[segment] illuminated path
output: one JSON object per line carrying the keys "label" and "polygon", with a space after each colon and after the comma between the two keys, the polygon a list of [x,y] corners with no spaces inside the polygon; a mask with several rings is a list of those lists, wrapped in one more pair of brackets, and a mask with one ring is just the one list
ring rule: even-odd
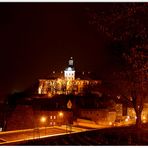
{"label": "illuminated path", "polygon": [[6,145],[10,143],[10,144],[14,142],[27,140],[40,138],[49,137],[60,135],[62,135],[67,134],[71,129],[71,132],[78,132],[85,131],[88,129],[82,128],[72,127],[72,128],[65,126],[56,126],[54,127],[44,127],[36,129],[19,130],[13,131],[1,132],[0,135],[0,139],[2,139],[6,140],[6,142],[0,141],[0,145],[3,144],[3,145],[6,144]]}
{"label": "illuminated path", "polygon": [[[33,139],[37,139],[41,138],[50,137],[61,135],[69,134],[69,132],[75,133],[80,132],[96,129],[110,128],[109,127],[107,126],[100,126],[94,127],[94,124],[93,127],[95,128],[88,128],[88,126],[83,127],[79,127],[73,126],[71,127],[64,125],[60,126],[48,127],[45,127],[33,129],[19,130],[3,132],[0,133],[0,145],[13,145],[13,143],[15,144],[17,142],[21,141],[25,141]],[[123,126],[122,124],[121,126]],[[111,126],[110,127],[111,128],[112,128]],[[5,143],[4,141],[5,139]]]}

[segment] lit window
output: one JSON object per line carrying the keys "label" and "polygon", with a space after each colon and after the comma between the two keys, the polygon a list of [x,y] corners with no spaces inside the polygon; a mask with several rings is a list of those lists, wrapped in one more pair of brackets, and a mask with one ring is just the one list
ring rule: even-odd
{"label": "lit window", "polygon": [[52,119],[52,116],[50,116],[50,119]]}
{"label": "lit window", "polygon": [[56,119],[56,116],[54,116],[54,119]]}

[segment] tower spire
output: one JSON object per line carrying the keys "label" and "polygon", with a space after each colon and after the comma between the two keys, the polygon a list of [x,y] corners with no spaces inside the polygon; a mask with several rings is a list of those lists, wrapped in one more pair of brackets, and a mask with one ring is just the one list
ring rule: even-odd
{"label": "tower spire", "polygon": [[69,63],[69,67],[72,67],[72,69],[74,65],[72,64],[74,64],[73,59],[73,57],[70,57]]}
{"label": "tower spire", "polygon": [[66,80],[74,80],[75,78],[75,73],[74,66],[73,57],[70,57],[70,60],[68,62],[68,68],[66,68],[64,72],[64,76]]}

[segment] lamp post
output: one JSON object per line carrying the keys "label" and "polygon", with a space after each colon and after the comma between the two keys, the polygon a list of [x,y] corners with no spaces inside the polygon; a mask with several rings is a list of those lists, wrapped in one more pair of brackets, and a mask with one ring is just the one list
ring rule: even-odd
{"label": "lamp post", "polygon": [[58,114],[60,118],[61,123],[62,123],[64,114],[62,114],[64,113],[60,111]]}
{"label": "lamp post", "polygon": [[46,134],[46,124],[47,118],[44,116],[43,115],[40,119],[40,122],[44,124],[45,124],[45,136]]}

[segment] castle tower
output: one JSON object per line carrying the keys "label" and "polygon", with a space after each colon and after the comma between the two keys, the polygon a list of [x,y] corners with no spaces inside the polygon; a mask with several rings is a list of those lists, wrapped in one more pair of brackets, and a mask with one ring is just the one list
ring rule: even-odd
{"label": "castle tower", "polygon": [[64,74],[65,80],[75,80],[75,76],[74,63],[73,65],[74,61],[73,63],[73,57],[71,57],[68,63],[68,68],[65,69]]}

